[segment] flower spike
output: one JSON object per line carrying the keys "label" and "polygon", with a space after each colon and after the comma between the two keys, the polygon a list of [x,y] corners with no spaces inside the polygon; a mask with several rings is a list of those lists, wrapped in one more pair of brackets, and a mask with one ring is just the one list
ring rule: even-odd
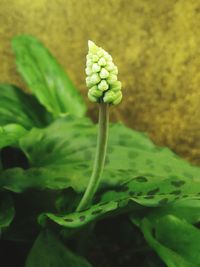
{"label": "flower spike", "polygon": [[87,57],[86,66],[86,73],[87,77],[86,80],[86,84],[89,89],[88,94],[88,98],[93,102],[101,102],[116,105],[120,103],[122,99],[121,84],[117,77],[118,69],[113,62],[112,58],[105,50],[97,46],[93,41],[88,41],[88,47],[89,49]]}

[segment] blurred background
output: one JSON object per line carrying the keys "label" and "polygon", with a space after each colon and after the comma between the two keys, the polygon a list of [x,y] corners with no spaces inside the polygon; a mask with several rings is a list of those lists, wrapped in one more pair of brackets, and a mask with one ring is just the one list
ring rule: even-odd
{"label": "blurred background", "polygon": [[200,20],[200,1],[192,0],[156,0],[152,1],[146,0],[103,0],[99,1],[91,0],[0,0],[0,82],[6,82],[18,85],[24,90],[28,90],[17,73],[11,48],[11,40],[13,36],[24,33],[34,35],[44,43],[63,66],[71,79],[87,102],[90,116],[96,119],[96,106],[88,102],[85,83],[85,56],[87,52],[87,40],[91,39],[110,53],[119,69],[119,77],[123,84],[123,102],[116,108],[112,107],[112,121],[122,121],[128,126],[137,130],[146,131],[156,144],[168,146],[177,153],[195,164],[200,164]]}

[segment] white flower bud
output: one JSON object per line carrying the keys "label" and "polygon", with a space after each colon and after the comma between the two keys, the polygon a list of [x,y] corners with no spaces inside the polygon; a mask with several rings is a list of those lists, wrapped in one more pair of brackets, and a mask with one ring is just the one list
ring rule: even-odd
{"label": "white flower bud", "polygon": [[119,81],[117,81],[111,85],[111,90],[115,92],[120,91],[122,86],[121,87],[121,82]]}
{"label": "white flower bud", "polygon": [[100,48],[98,52],[97,51],[97,55],[99,58],[103,56],[104,54],[104,50]]}
{"label": "white flower bud", "polygon": [[93,64],[92,69],[93,72],[98,72],[102,69],[101,68],[98,63],[94,63],[96,64]]}
{"label": "white flower bud", "polygon": [[85,69],[86,75],[90,76],[92,73],[92,71],[90,67],[88,67]]}
{"label": "white flower bud", "polygon": [[110,73],[113,74],[117,75],[118,73],[118,68],[115,66],[114,66]]}
{"label": "white flower bud", "polygon": [[105,58],[107,62],[112,62],[112,58],[108,53],[103,57]]}
{"label": "white flower bud", "polygon": [[108,64],[107,62],[106,68],[107,70],[112,72],[114,70],[114,66],[115,67],[113,62],[109,62]]}
{"label": "white flower bud", "polygon": [[97,98],[91,94],[90,89],[88,92],[88,97],[91,102],[98,102],[98,98]]}
{"label": "white flower bud", "polygon": [[113,62],[112,58],[106,51],[101,48],[97,46],[91,41],[88,42],[89,49],[86,65],[87,66],[85,71],[87,76],[86,81],[87,86],[89,89],[88,94],[88,98],[93,102],[102,102],[116,105],[120,102],[122,98],[121,87],[121,83],[117,79],[118,70]]}
{"label": "white flower bud", "polygon": [[98,85],[98,89],[102,91],[106,91],[109,87],[108,83],[104,80],[102,80]]}
{"label": "white flower bud", "polygon": [[117,80],[117,76],[113,74],[110,74],[107,80],[108,83],[110,84],[114,84]]}
{"label": "white flower bud", "polygon": [[91,75],[90,78],[91,83],[94,85],[98,84],[100,81],[101,80],[98,74],[96,73],[95,73]]}
{"label": "white flower bud", "polygon": [[102,68],[100,72],[100,78],[105,79],[109,76],[109,72],[104,68]]}
{"label": "white flower bud", "polygon": [[100,91],[97,86],[94,86],[90,89],[89,90],[91,95],[98,98],[102,96],[103,92],[104,91]]}
{"label": "white flower bud", "polygon": [[91,79],[92,78],[88,77],[86,79],[86,84],[88,88],[92,87],[93,83],[91,83]]}
{"label": "white flower bud", "polygon": [[115,97],[115,93],[111,91],[107,91],[104,96],[103,101],[106,103],[112,103],[114,101]]}
{"label": "white flower bud", "polygon": [[93,63],[94,62],[98,62],[99,58],[97,55],[93,55],[92,58]]}
{"label": "white flower bud", "polygon": [[122,98],[122,92],[120,91],[116,93],[115,98],[115,99],[112,103],[115,105],[119,104],[121,102]]}
{"label": "white flower bud", "polygon": [[101,66],[105,66],[107,63],[105,59],[106,58],[101,57],[98,62],[99,65]]}
{"label": "white flower bud", "polygon": [[91,59],[88,59],[86,63],[87,68],[88,67],[90,67],[94,64],[93,63]]}

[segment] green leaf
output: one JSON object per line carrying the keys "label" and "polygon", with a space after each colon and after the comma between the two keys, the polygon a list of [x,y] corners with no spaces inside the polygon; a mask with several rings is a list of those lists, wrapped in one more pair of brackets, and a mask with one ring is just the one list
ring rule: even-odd
{"label": "green leaf", "polygon": [[14,217],[15,213],[14,207],[13,205],[13,201],[9,193],[1,192],[0,195],[0,228],[8,227],[12,221]]}
{"label": "green leaf", "polygon": [[14,38],[12,44],[16,57],[16,61],[17,67],[20,73],[26,82],[29,88],[32,92],[35,95],[42,105],[44,105],[49,112],[53,114],[54,117],[58,117],[63,114],[69,113],[76,116],[81,117],[85,115],[86,107],[80,95],[62,68],[40,41],[35,38],[31,36],[22,35]]}
{"label": "green leaf", "polygon": [[12,145],[18,142],[18,141],[21,137],[27,133],[27,131],[21,126],[17,124],[9,124],[5,126],[0,126],[0,149],[7,146]]}
{"label": "green leaf", "polygon": [[170,203],[170,204],[156,209],[152,209],[144,215],[147,216],[151,221],[155,221],[161,217],[167,215],[174,215],[179,218],[182,219],[186,220],[189,223],[194,224],[200,222],[200,203],[199,199],[194,199],[190,200],[186,199],[181,199],[183,200],[174,203]]}
{"label": "green leaf", "polygon": [[[200,177],[200,169],[191,165],[179,158],[169,150],[156,147],[145,135],[133,131],[119,124],[115,125],[111,125],[108,152],[105,168],[99,189],[108,191],[102,197],[102,201],[118,200],[131,198],[140,205],[149,206],[157,206],[171,202],[182,198],[195,199],[199,199],[200,185],[198,177]],[[8,169],[1,173],[0,178],[0,186],[9,190],[20,193],[30,188],[48,189],[62,189],[71,187],[79,193],[84,191],[91,173],[93,156],[95,152],[97,128],[87,119],[73,119],[69,117],[57,120],[45,129],[33,129],[27,135],[20,139],[20,146],[29,159],[31,168],[27,170],[19,168]]]}
{"label": "green leaf", "polygon": [[18,124],[24,127],[24,128],[29,129],[35,126],[38,127],[45,126],[49,120],[48,115],[44,108],[40,105],[34,97],[25,93],[17,87],[11,85],[5,84],[0,84],[0,103],[1,101],[0,110],[0,125],[5,126],[3,125],[10,124]]}
{"label": "green leaf", "polygon": [[27,259],[25,266],[26,267],[81,267],[91,267],[91,265],[83,258],[77,255],[72,252],[54,235],[50,232],[48,231],[44,231],[46,232],[42,232],[36,240]]}
{"label": "green leaf", "polygon": [[[146,239],[152,248],[155,249],[160,256],[165,262],[169,267],[180,266],[200,266],[200,231],[195,227],[184,220],[172,215],[166,215],[160,217],[155,220],[143,219],[140,223],[140,227],[143,232]],[[134,224],[134,214],[132,217],[132,221]]]}
{"label": "green leaf", "polygon": [[[122,212],[131,210],[136,212],[144,207],[163,207],[157,210],[170,210],[171,204],[176,203],[180,203],[184,200],[187,193],[187,201],[191,199],[200,199],[198,193],[200,190],[200,181],[192,181],[184,180],[185,184],[182,185],[181,192],[179,195],[180,200],[175,199],[178,197],[174,193],[176,189],[174,191],[173,179],[168,179],[159,181],[155,176],[155,181],[147,182],[141,182],[141,177],[136,177],[132,180],[112,190],[105,192],[101,197],[100,203],[93,205],[88,209],[81,212],[76,212],[63,215],[59,214],[45,213],[40,216],[39,221],[44,226],[48,218],[63,227],[72,228],[80,227],[90,222],[109,215],[114,214],[118,214]],[[151,215],[152,210],[148,211],[145,210],[141,217],[148,216],[148,215],[153,217],[153,219],[159,217],[159,213],[157,214],[155,209]],[[194,215],[190,215],[189,219],[199,219],[198,213]],[[176,180],[176,182],[183,182],[183,180]],[[144,180],[144,178],[148,179],[148,177],[142,177]],[[181,213],[183,217],[186,214]]]}
{"label": "green leaf", "polygon": [[48,213],[44,213],[39,216],[38,220],[41,225],[44,226],[48,223],[48,219],[63,227],[70,228],[77,228],[89,223],[89,222],[94,221],[101,217],[111,213],[115,211],[121,211],[127,204],[127,200],[126,202],[120,201],[109,201],[111,202],[106,202],[94,205],[92,205],[89,209],[79,212],[75,212],[65,215]]}
{"label": "green leaf", "polygon": [[[152,249],[155,250],[162,259],[166,264],[169,267],[195,267],[198,266],[194,264],[186,259],[181,255],[175,251],[174,251],[161,243],[155,238],[154,233],[156,231],[155,226],[150,223],[151,222],[146,219],[144,219],[141,223],[141,229],[143,232],[144,236],[146,240],[149,244]],[[170,234],[173,234],[176,239],[176,233],[174,232]],[[166,235],[168,235],[168,232],[166,232]]]}
{"label": "green leaf", "polygon": [[183,220],[171,215],[167,215],[160,218],[157,222],[155,226],[155,235],[158,241],[167,247],[174,251],[180,255],[188,261],[192,263],[196,266],[200,266],[200,230]]}

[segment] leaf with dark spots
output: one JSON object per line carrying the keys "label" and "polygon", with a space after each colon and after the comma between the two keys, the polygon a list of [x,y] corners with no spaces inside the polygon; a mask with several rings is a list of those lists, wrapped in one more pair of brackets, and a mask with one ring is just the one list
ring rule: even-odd
{"label": "leaf with dark spots", "polygon": [[93,215],[95,215],[100,213],[104,210],[100,209],[98,210],[96,210],[91,213]]}
{"label": "leaf with dark spots", "polygon": [[82,223],[85,219],[85,216],[80,216],[79,218]]}
{"label": "leaf with dark spots", "polygon": [[134,179],[138,182],[142,182],[140,183],[146,182],[149,180],[145,177],[141,176],[138,177],[137,177]]}
{"label": "leaf with dark spots", "polygon": [[171,184],[176,187],[180,187],[184,185],[185,183],[185,181],[183,180],[178,180],[176,181],[172,181]]}
{"label": "leaf with dark spots", "polygon": [[159,202],[159,205],[164,205],[168,203],[168,198],[164,198],[160,200],[159,200],[158,204]]}
{"label": "leaf with dark spots", "polygon": [[147,195],[154,195],[160,191],[160,188],[156,188],[152,190],[151,189],[148,193],[147,191]]}
{"label": "leaf with dark spots", "polygon": [[154,195],[148,195],[143,197],[146,199],[153,199],[154,197]]}
{"label": "leaf with dark spots", "polygon": [[170,194],[177,195],[181,194],[181,190],[177,190],[170,192]]}

